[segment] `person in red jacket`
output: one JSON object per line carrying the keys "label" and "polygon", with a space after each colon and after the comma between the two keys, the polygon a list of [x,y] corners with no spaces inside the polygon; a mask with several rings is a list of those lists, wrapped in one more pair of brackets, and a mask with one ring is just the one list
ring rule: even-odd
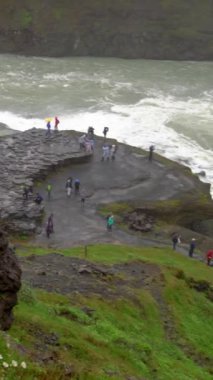
{"label": "person in red jacket", "polygon": [[210,267],[211,263],[211,260],[213,260],[213,250],[209,250],[207,253],[206,258],[207,256],[207,265],[209,265]]}
{"label": "person in red jacket", "polygon": [[58,126],[60,122],[57,116],[55,116],[55,122],[54,129],[57,133],[58,129]]}

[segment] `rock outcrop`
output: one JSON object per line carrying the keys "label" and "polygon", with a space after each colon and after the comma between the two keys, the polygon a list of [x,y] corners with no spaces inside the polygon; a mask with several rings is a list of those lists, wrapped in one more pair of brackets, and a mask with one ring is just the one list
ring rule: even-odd
{"label": "rock outcrop", "polygon": [[17,293],[21,286],[21,270],[16,257],[12,249],[9,248],[7,239],[4,233],[0,229],[0,330],[8,330],[11,326],[13,319],[13,308],[17,303]]}
{"label": "rock outcrop", "polygon": [[53,133],[49,139],[45,135],[45,131],[36,129],[32,129],[25,132],[0,139],[0,167],[1,171],[0,182],[0,218],[2,223],[7,226],[7,231],[20,232],[34,232],[43,215],[43,206],[35,204],[33,197],[26,202],[23,198],[23,186],[33,186],[34,180],[45,178],[48,173],[61,165],[85,161],[90,158],[90,154],[79,151],[78,136],[68,131]]}
{"label": "rock outcrop", "polygon": [[11,129],[5,124],[0,122],[0,136],[4,136],[13,134],[19,132],[17,131],[16,131],[12,129]]}
{"label": "rock outcrop", "polygon": [[144,232],[148,232],[152,230],[153,229],[154,219],[152,216],[147,214],[140,209],[136,209],[135,211],[128,214],[124,217],[124,222],[127,223],[129,228],[134,230],[137,231]]}
{"label": "rock outcrop", "polygon": [[109,0],[105,1],[89,0],[60,0],[40,0],[28,2],[24,0],[1,0],[0,11],[0,53],[15,53],[29,55],[60,56],[95,56],[156,59],[193,60],[213,60],[213,48],[212,44],[213,30],[212,16],[213,12],[213,4],[212,0],[129,0]]}

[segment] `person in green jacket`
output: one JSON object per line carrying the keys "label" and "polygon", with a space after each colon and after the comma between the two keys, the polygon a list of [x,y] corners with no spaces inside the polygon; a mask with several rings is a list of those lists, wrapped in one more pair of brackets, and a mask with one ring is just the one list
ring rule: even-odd
{"label": "person in green jacket", "polygon": [[114,217],[112,214],[108,216],[107,219],[107,229],[108,231],[112,231],[112,227],[114,223]]}

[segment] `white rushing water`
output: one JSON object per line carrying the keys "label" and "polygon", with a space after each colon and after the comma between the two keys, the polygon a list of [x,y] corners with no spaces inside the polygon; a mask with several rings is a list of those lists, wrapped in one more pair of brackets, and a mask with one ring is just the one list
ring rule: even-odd
{"label": "white rushing water", "polygon": [[205,181],[213,184],[213,63],[176,62],[90,58],[68,58],[60,59],[38,58],[30,58],[6,55],[1,55],[0,60],[0,121],[15,129],[22,131],[32,127],[45,128],[45,118],[57,115],[61,121],[60,128],[86,131],[89,125],[94,125],[95,133],[101,135],[104,126],[109,126],[109,137],[114,137],[123,142],[148,149],[150,144],[154,144],[158,153],[189,166],[196,173],[206,171]]}

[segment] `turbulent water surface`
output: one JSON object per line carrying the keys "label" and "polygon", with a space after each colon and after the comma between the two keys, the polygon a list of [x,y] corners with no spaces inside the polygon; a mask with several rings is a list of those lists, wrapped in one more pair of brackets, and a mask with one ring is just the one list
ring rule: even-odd
{"label": "turbulent water surface", "polygon": [[0,122],[6,123],[10,127],[22,131],[32,127],[46,128],[44,118],[57,116],[61,119],[60,129],[72,129],[86,131],[89,125],[93,125],[96,133],[101,135],[104,125],[109,127],[109,137],[114,137],[129,144],[148,148],[150,144],[154,144],[157,152],[170,158],[190,166],[194,172],[206,171],[205,181],[213,183],[213,63],[131,60],[92,58],[65,58],[61,59],[39,58],[29,58],[10,55],[0,55]]}

